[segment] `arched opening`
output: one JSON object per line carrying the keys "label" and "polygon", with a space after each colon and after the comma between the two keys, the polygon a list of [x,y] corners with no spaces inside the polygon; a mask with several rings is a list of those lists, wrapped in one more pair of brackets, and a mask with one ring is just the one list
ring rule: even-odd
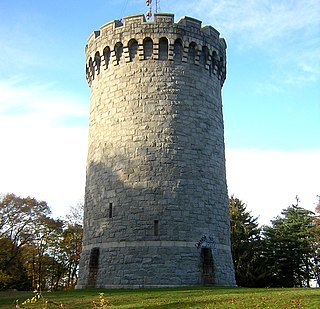
{"label": "arched opening", "polygon": [[95,54],[94,60],[95,58],[95,63],[97,74],[100,74],[101,60],[100,54],[98,50]]}
{"label": "arched opening", "polygon": [[117,42],[114,48],[115,52],[116,59],[116,63],[119,64],[120,62],[123,51],[123,44],[121,42]]}
{"label": "arched opening", "polygon": [[218,65],[218,70],[219,74],[223,71],[224,67],[224,61],[223,57],[220,57]]}
{"label": "arched opening", "polygon": [[92,81],[95,77],[95,73],[94,70],[93,61],[91,57],[90,56],[89,63],[89,69],[91,73],[92,79]]}
{"label": "arched opening", "polygon": [[216,66],[217,66],[218,58],[216,50],[215,52],[214,50],[211,57],[212,73],[215,73],[217,69]]}
{"label": "arched opening", "polygon": [[153,42],[151,38],[145,38],[143,42],[144,54],[144,59],[148,59],[152,58],[153,50]]}
{"label": "arched opening", "polygon": [[128,45],[130,61],[134,61],[133,60],[137,54],[138,50],[138,43],[135,39],[131,39],[128,43]]}
{"label": "arched opening", "polygon": [[109,46],[108,46],[104,48],[103,52],[105,67],[105,69],[108,69],[110,60],[110,56],[111,52]]}
{"label": "arched opening", "polygon": [[195,42],[191,42],[189,45],[188,56],[188,62],[194,64],[196,59],[197,46]]}
{"label": "arched opening", "polygon": [[168,58],[168,39],[164,37],[162,37],[161,39],[160,37],[159,44],[159,60],[167,60]]}
{"label": "arched opening", "polygon": [[182,61],[183,53],[183,47],[182,40],[179,38],[175,40],[174,45],[173,60],[176,62],[180,62]]}
{"label": "arched opening", "polygon": [[90,287],[95,287],[99,268],[99,259],[100,251],[98,247],[93,247],[90,252],[89,263],[89,271],[87,281],[87,286]]}
{"label": "arched opening", "polygon": [[88,66],[86,64],[86,78],[89,83],[90,81],[90,71]]}
{"label": "arched opening", "polygon": [[201,65],[203,65],[205,67],[207,63],[209,55],[209,51],[207,46],[203,46],[202,48],[200,60]]}
{"label": "arched opening", "polygon": [[214,265],[212,253],[212,249],[210,248],[201,248],[200,263],[202,280],[202,284],[207,285],[211,285],[215,283],[214,280]]}

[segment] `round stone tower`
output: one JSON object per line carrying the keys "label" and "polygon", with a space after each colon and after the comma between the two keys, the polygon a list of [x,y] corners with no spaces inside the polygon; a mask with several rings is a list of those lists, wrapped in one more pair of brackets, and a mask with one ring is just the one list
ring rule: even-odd
{"label": "round stone tower", "polygon": [[111,21],[90,35],[86,49],[86,71],[88,83],[91,88],[89,142],[85,202],[83,249],[80,264],[80,272],[77,288],[92,287],[159,287],[209,284],[222,285],[235,285],[234,273],[230,245],[228,202],[225,167],[224,132],[222,110],[221,90],[226,74],[226,43],[212,26],[201,27],[201,21],[188,17],[181,18],[176,24],[172,14],[156,13],[152,22],[146,22],[144,15],[125,16],[122,21]]}

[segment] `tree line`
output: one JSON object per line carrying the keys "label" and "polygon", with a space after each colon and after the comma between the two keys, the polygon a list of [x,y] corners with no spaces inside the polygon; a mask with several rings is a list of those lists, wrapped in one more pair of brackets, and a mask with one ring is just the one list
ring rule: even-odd
{"label": "tree line", "polygon": [[46,202],[37,200],[29,197],[22,198],[13,194],[7,194],[0,199],[0,290],[10,289],[29,290],[37,288],[43,290],[47,289],[51,290],[63,288],[73,288],[76,282],[82,243],[82,206],[71,207],[69,213],[64,220],[60,219],[54,219],[51,215],[50,209]]}
{"label": "tree line", "polygon": [[320,287],[320,201],[317,206],[314,213],[299,206],[299,200],[296,196],[296,203],[282,210],[281,214],[273,219],[270,225],[259,226],[257,219],[246,209],[246,205],[238,198],[232,197],[229,200],[229,205],[231,228],[231,232],[232,254],[234,263],[237,285],[247,287],[310,287],[311,280],[314,280]]}
{"label": "tree line", "polygon": [[[81,204],[71,208],[65,219],[54,219],[47,203],[30,197],[22,198],[13,194],[8,194],[0,197],[0,290],[12,289],[29,290],[36,288],[47,290],[74,288],[77,280],[78,268],[82,243],[82,216],[83,208]],[[299,198],[296,203],[283,210],[269,225],[259,226],[257,218],[253,217],[241,200],[232,196],[229,201],[232,253],[237,285],[245,287],[310,287],[310,280],[315,280],[320,287],[320,202],[314,213],[299,206]]]}

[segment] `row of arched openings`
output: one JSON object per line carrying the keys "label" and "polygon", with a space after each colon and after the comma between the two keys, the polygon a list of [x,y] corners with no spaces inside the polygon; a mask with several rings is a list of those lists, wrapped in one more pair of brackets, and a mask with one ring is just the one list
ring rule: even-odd
{"label": "row of arched openings", "polygon": [[[112,51],[108,45],[103,50],[103,56],[98,51],[96,52],[94,58],[90,57],[89,62],[86,68],[87,78],[88,80],[95,79],[95,74],[100,74],[102,63],[102,56],[104,60],[103,63],[104,69],[108,69],[110,65]],[[209,64],[209,74],[220,74],[224,67],[223,57],[219,57],[216,51],[212,51],[211,55],[207,46],[203,46],[200,54],[199,63],[205,67]],[[168,60],[169,50],[169,45],[168,40],[165,36],[159,39],[158,56],[158,60]],[[182,40],[179,38],[175,40],[173,48],[173,62],[182,62],[184,54],[184,49]],[[153,41],[149,36],[143,40],[143,59],[147,60],[152,58],[154,53]],[[129,62],[132,62],[137,58],[139,45],[136,39],[131,39],[128,43]],[[187,58],[187,63],[197,63],[198,47],[195,42],[191,42],[188,47]],[[114,47],[114,59],[116,65],[122,61],[123,49],[123,45],[121,42],[117,42]],[[209,61],[210,55],[211,57],[211,61]]]}

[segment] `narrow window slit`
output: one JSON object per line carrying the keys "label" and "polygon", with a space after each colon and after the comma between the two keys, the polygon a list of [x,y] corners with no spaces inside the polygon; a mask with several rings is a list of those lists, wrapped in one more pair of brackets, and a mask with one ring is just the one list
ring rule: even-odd
{"label": "narrow window slit", "polygon": [[159,236],[159,221],[158,220],[154,220],[154,236]]}
{"label": "narrow window slit", "polygon": [[112,218],[113,216],[113,204],[111,203],[109,203],[109,218]]}

